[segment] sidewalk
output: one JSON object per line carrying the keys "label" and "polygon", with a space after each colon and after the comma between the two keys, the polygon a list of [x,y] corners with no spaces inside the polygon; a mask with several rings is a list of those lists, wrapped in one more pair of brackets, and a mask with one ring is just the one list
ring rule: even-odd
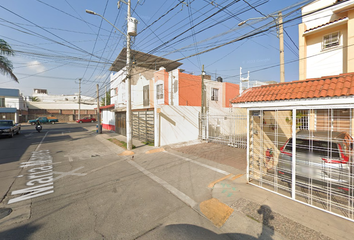
{"label": "sidewalk", "polygon": [[[175,153],[184,157],[202,161],[206,159],[212,161],[225,165],[233,175],[217,182],[211,190],[212,198],[228,207],[229,214],[224,216],[224,220],[223,225],[219,226],[222,231],[228,233],[237,233],[236,239],[242,236],[248,239],[352,239],[354,234],[353,222],[297,202],[269,191],[260,188],[247,183],[246,178],[246,150],[242,149],[232,148],[227,146],[208,143],[195,143],[191,145],[181,146],[177,145],[171,146],[165,146],[164,150]],[[158,148],[146,145],[134,139],[132,144],[138,147],[132,150],[136,156]],[[126,137],[104,130],[101,136],[106,139],[109,138],[115,138],[119,140],[126,141]],[[125,151],[117,146],[118,153]],[[216,212],[221,211],[222,213],[223,209],[216,209]],[[210,216],[205,216],[213,222]],[[201,208],[204,203],[199,203]],[[234,234],[228,234],[232,238]],[[202,215],[202,208],[200,212]]]}

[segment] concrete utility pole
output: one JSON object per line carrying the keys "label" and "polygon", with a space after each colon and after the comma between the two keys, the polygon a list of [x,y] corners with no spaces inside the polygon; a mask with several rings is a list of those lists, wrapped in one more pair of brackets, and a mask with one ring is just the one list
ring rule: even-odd
{"label": "concrete utility pole", "polygon": [[102,134],[101,122],[100,113],[99,107],[100,109],[99,100],[99,84],[97,84],[97,115],[98,129],[98,133],[101,134]]}
{"label": "concrete utility pole", "polygon": [[81,114],[80,116],[81,112],[81,80],[83,79],[79,78],[79,108],[78,115],[78,119],[81,119]]}
{"label": "concrete utility pole", "polygon": [[202,74],[201,79],[202,77],[201,86],[201,103],[200,120],[200,136],[202,140],[203,138],[202,134],[203,134],[202,130],[203,122],[203,116],[205,116],[205,97],[204,80],[204,73],[205,75],[204,69],[204,65],[202,65]]}
{"label": "concrete utility pole", "polygon": [[285,75],[284,58],[284,41],[283,28],[283,24],[282,13],[280,12],[279,11],[278,16],[279,31],[278,35],[279,39],[280,53],[280,82],[285,82]]}
{"label": "concrete utility pole", "polygon": [[105,106],[107,106],[107,86],[105,86]]}
{"label": "concrete utility pole", "polygon": [[127,117],[126,121],[127,133],[127,150],[132,150],[132,121],[131,96],[131,78],[130,57],[130,36],[128,30],[129,29],[128,25],[131,15],[131,0],[128,0],[127,17],[127,57],[126,61],[127,75],[127,112],[126,117]]}

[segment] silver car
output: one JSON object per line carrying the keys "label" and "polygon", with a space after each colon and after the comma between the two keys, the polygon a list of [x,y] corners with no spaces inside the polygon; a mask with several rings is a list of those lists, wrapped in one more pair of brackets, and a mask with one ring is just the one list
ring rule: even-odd
{"label": "silver car", "polygon": [[[310,182],[325,187],[329,187],[347,191],[353,187],[351,187],[353,176],[353,168],[352,164],[353,154],[353,138],[346,132],[324,131],[317,131],[301,130],[296,135],[296,182]],[[284,181],[291,182],[292,156],[292,138],[289,138],[280,151],[278,165],[277,169],[279,178]]]}

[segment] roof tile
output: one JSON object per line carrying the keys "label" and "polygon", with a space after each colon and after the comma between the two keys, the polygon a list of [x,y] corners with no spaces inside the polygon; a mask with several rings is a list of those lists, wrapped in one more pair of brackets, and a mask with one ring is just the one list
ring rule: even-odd
{"label": "roof tile", "polygon": [[354,96],[354,72],[352,73],[341,74],[336,76],[330,76],[312,79],[308,79],[303,81],[297,81],[289,82],[278,84],[266,85],[258,87],[252,88],[244,92],[241,96],[237,97],[232,101],[233,103],[252,102],[297,99],[312,98],[348,96]]}

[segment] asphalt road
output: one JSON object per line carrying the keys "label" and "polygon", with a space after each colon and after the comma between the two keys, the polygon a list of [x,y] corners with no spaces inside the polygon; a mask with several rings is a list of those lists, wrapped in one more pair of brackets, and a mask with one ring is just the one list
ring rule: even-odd
{"label": "asphalt road", "polygon": [[176,155],[164,152],[144,155],[143,148],[136,150],[141,152],[134,157],[117,155],[124,150],[97,135],[94,130],[88,131],[86,127],[92,127],[96,124],[60,124],[44,125],[42,133],[37,133],[33,126],[23,126],[21,133],[13,138],[0,138],[0,185],[1,209],[10,208],[13,212],[8,216],[0,219],[0,239],[232,239],[241,237],[226,234],[213,225],[211,221],[198,212],[198,204],[210,198],[212,193],[207,187],[209,183],[224,176],[212,167],[223,167],[217,164],[208,169],[206,163],[202,166],[186,160]]}

